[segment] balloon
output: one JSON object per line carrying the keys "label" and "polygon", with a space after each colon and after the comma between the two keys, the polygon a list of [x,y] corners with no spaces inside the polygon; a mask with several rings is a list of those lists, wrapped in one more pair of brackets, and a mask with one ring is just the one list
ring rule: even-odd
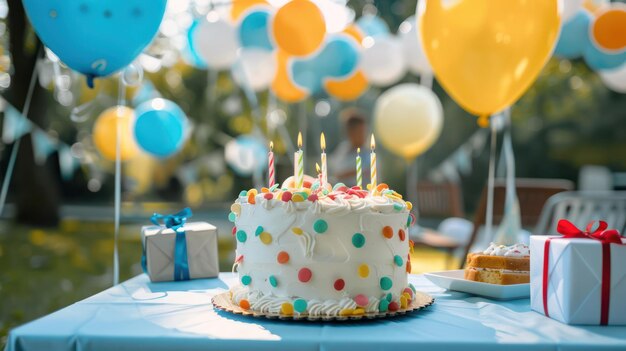
{"label": "balloon", "polygon": [[165,158],[170,156],[179,151],[182,147],[186,138],[187,119],[183,111],[174,103],[168,100],[157,98],[146,102],[138,106],[136,110],[136,118],[134,126],[134,132],[135,138],[140,147],[147,153],[160,158]]}
{"label": "balloon", "polygon": [[228,142],[225,147],[225,159],[227,163],[235,172],[241,176],[249,176],[255,171],[263,171],[267,166],[267,155],[268,151],[264,141],[258,138],[248,135],[242,135]]}
{"label": "balloon", "polygon": [[198,53],[194,43],[194,34],[201,22],[201,20],[194,20],[188,30],[186,38],[186,47],[182,50],[181,55],[184,61],[190,65],[197,68],[204,69],[208,68],[207,62]]}
{"label": "balloon", "polygon": [[280,8],[276,13],[271,28],[274,39],[278,47],[291,55],[298,56],[303,56],[308,55],[314,52],[322,45],[326,32],[325,22],[321,12],[315,4],[308,0],[293,0]]}
{"label": "balloon", "polygon": [[579,10],[579,12],[567,22],[563,25],[560,36],[554,51],[554,54],[568,59],[573,59],[582,56],[587,46],[591,45],[589,38],[589,27],[592,20],[592,15],[585,10]]}
{"label": "balloon", "polygon": [[429,89],[414,83],[406,83],[392,87],[379,96],[375,106],[374,113],[376,137],[391,151],[409,161],[428,150],[437,139],[441,133],[443,122],[443,111],[441,103],[435,94]]}
{"label": "balloon", "polygon": [[239,26],[239,39],[243,48],[259,48],[267,50],[273,50],[273,45],[271,42],[269,35],[269,26],[271,14],[267,9],[257,9],[246,14],[243,18]]}
{"label": "balloon", "polygon": [[342,31],[354,21],[355,12],[344,4],[348,1],[325,0],[313,0],[323,14],[326,25],[326,31],[329,33],[337,33]]}
{"label": "balloon", "polygon": [[346,79],[326,78],[324,81],[324,90],[331,96],[341,101],[353,101],[362,95],[368,88],[368,83],[367,79],[361,70],[358,70],[351,76]]}
{"label": "balloon", "polygon": [[69,67],[87,76],[89,86],[93,88],[93,78],[107,76],[130,64],[152,40],[157,33],[165,11],[166,0],[155,0],[150,2],[121,0],[93,1],[47,0],[45,4],[38,0],[24,0],[23,4],[30,20],[37,34],[45,45],[51,50]]}
{"label": "balloon", "polygon": [[582,8],[584,0],[565,0],[562,2],[563,6],[562,17],[562,21],[565,22],[577,15],[580,9]]}
{"label": "balloon", "polygon": [[406,62],[401,42],[395,37],[390,35],[388,36],[378,36],[374,38],[369,37],[364,40],[364,47],[361,67],[369,82],[375,86],[388,86],[397,82],[406,74]]}
{"label": "balloon", "polygon": [[359,27],[354,24],[353,24],[343,29],[343,33],[351,37],[356,40],[359,44],[360,46],[362,42],[365,36],[365,35]]}
{"label": "balloon", "polygon": [[273,52],[257,48],[242,48],[239,55],[239,60],[233,71],[233,77],[236,83],[242,87],[246,85],[256,92],[264,90],[268,88],[272,82],[276,73],[276,61]]}
{"label": "balloon", "polygon": [[361,17],[356,21],[356,25],[364,32],[366,36],[384,36],[390,34],[389,28],[385,21],[376,15],[366,14]]}
{"label": "balloon", "polygon": [[626,94],[626,63],[616,69],[603,71],[597,71],[601,79],[606,86],[613,91]]}
{"label": "balloon", "polygon": [[237,57],[237,51],[239,48],[239,42],[236,28],[226,20],[219,18],[216,12],[210,12],[206,19],[202,20],[198,27],[193,33],[193,37],[194,47],[210,68],[220,70],[228,69],[235,61]]}
{"label": "balloon", "polygon": [[419,32],[424,49],[438,81],[455,101],[469,112],[480,116],[479,121],[480,126],[487,126],[488,121],[487,117],[513,104],[527,89],[533,83],[551,54],[558,36],[561,23],[559,0],[459,0],[452,3],[436,0],[434,1],[420,1],[418,5]]}
{"label": "balloon", "polygon": [[249,9],[258,5],[269,5],[266,0],[233,0],[230,13],[231,19],[235,22]]}
{"label": "balloon", "polygon": [[135,115],[133,109],[123,106],[116,106],[107,109],[98,116],[93,128],[93,140],[96,148],[106,159],[115,160],[116,156],[117,124],[120,128],[120,160],[127,160],[135,157],[138,153],[138,149],[133,137],[131,129],[131,125]]}
{"label": "balloon", "polygon": [[353,39],[344,34],[334,34],[329,36],[322,50],[316,55],[306,59],[295,59],[291,67],[291,71],[293,75],[293,81],[299,86],[306,89],[312,94],[322,91],[323,81],[325,77],[344,78],[350,75],[356,70],[360,57],[357,44]]}
{"label": "balloon", "polygon": [[610,5],[610,0],[584,0],[583,3],[582,7],[586,9],[591,13],[594,14],[602,10]]}
{"label": "balloon", "polygon": [[290,61],[293,61],[288,54],[281,50],[277,50],[276,55],[276,73],[270,87],[273,94],[279,99],[286,102],[298,102],[303,100],[308,96],[308,92],[296,86],[293,82],[289,72]]}
{"label": "balloon", "polygon": [[596,18],[591,27],[591,37],[594,44],[599,48],[605,50],[610,53],[621,53],[626,51],[626,5],[618,5],[617,3],[601,12]]}
{"label": "balloon", "polygon": [[414,15],[408,18],[400,25],[398,33],[403,46],[405,58],[410,71],[415,74],[432,74],[432,69],[422,48],[419,35],[417,31],[417,21]]}

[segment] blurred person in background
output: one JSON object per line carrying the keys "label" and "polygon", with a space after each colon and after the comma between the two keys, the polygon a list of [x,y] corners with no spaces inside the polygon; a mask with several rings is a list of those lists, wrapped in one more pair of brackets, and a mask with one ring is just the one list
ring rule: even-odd
{"label": "blurred person in background", "polygon": [[367,182],[366,175],[369,175],[369,159],[368,132],[367,120],[362,112],[355,108],[350,108],[343,111],[340,116],[346,138],[343,139],[329,156],[329,168],[334,172],[330,173],[332,177],[331,182],[335,183],[340,182],[350,186],[356,185],[356,171],[355,162],[358,148],[362,148],[360,154],[362,163],[363,187]]}

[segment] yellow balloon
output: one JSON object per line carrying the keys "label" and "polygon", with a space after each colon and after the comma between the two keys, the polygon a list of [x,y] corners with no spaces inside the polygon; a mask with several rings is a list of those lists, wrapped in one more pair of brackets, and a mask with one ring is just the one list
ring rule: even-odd
{"label": "yellow balloon", "polygon": [[407,160],[411,160],[429,149],[440,136],[443,124],[443,111],[441,103],[435,94],[429,89],[414,83],[404,83],[389,89],[379,96],[374,109],[374,123],[376,138],[380,140],[387,149]]}
{"label": "yellow balloon", "polygon": [[284,5],[276,13],[272,25],[272,30],[273,36],[278,47],[291,55],[298,56],[304,56],[313,53],[321,46],[326,34],[326,27],[323,15],[319,8],[312,2],[308,0],[293,0]]}
{"label": "yellow balloon", "polygon": [[273,94],[279,99],[286,102],[298,102],[303,100],[308,96],[307,92],[297,87],[293,82],[288,72],[288,68],[290,56],[285,52],[277,49],[276,54],[276,59],[277,63],[275,76],[270,88]]}
{"label": "yellow balloon", "polygon": [[342,101],[351,101],[356,99],[362,95],[368,88],[368,83],[367,79],[361,70],[357,70],[354,74],[346,79],[340,80],[333,78],[327,78],[324,82],[325,91],[331,96]]}
{"label": "yellow balloon", "polygon": [[468,111],[479,116],[479,124],[485,127],[488,123],[488,116],[497,112],[513,104],[532,84],[551,55],[560,30],[561,20],[559,0],[459,0],[453,1],[430,0],[418,2],[418,23],[420,27],[421,39],[428,59],[439,82],[453,99]]}
{"label": "yellow balloon", "polygon": [[116,106],[108,109],[101,113],[94,124],[93,131],[93,140],[96,147],[101,154],[106,158],[110,160],[115,160],[116,152],[116,124],[120,125],[120,149],[121,160],[127,160],[137,155],[139,151],[134,139],[132,129],[132,125],[134,121],[134,110],[130,108],[122,106]]}

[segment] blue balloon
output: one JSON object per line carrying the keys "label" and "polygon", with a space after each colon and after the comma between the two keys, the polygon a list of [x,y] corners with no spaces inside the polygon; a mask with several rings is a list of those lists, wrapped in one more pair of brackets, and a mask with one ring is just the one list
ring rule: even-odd
{"label": "blue balloon", "polygon": [[366,36],[371,36],[373,37],[381,35],[389,35],[390,33],[389,28],[385,21],[381,18],[375,15],[369,15],[369,14],[361,17],[356,21],[356,25],[364,32]]}
{"label": "blue balloon", "polygon": [[356,42],[352,39],[342,34],[330,35],[321,51],[317,54],[309,58],[301,59],[295,59],[291,67],[291,72],[293,76],[293,80],[297,85],[306,89],[312,94],[322,91],[324,79],[329,77],[336,78],[346,77],[353,73],[357,68],[360,58],[360,54]]}
{"label": "blue balloon", "polygon": [[110,75],[130,64],[152,40],[157,33],[165,11],[166,0],[102,0],[23,0],[24,7],[37,34],[44,44],[58,56],[67,66],[87,76],[89,85],[93,87],[93,78]]}
{"label": "blue balloon", "polygon": [[194,20],[188,30],[186,38],[187,39],[186,46],[182,51],[181,54],[182,57],[185,62],[194,67],[202,69],[207,69],[208,65],[206,61],[198,54],[196,50],[195,45],[193,38],[194,32],[198,27],[201,22],[200,20]]}
{"label": "blue balloon", "polygon": [[267,156],[268,150],[265,141],[257,137],[250,135],[241,135],[227,144],[225,148],[225,159],[229,166],[240,176],[248,176],[254,173],[255,171],[260,172],[264,171],[267,167]]}
{"label": "blue balloon", "polygon": [[626,62],[626,51],[619,53],[609,53],[602,50],[597,47],[591,41],[590,45],[587,45],[583,54],[585,61],[589,67],[595,70],[609,70],[614,69],[620,66]]}
{"label": "blue balloon", "polygon": [[258,48],[265,49],[270,51],[274,49],[269,34],[269,30],[271,18],[269,11],[260,9],[249,12],[243,19],[239,27],[239,33],[238,31],[241,46],[245,48]]}
{"label": "blue balloon", "polygon": [[139,146],[146,152],[154,156],[161,158],[169,157],[179,151],[183,146],[185,139],[187,124],[187,119],[185,114],[179,106],[168,100],[157,98],[143,103],[137,107],[135,111],[136,117],[134,128],[134,135]]}
{"label": "blue balloon", "polygon": [[589,38],[589,29],[592,19],[592,15],[588,12],[584,10],[580,10],[563,25],[557,44],[555,48],[554,54],[569,59],[574,59],[582,56],[587,46],[591,45]]}

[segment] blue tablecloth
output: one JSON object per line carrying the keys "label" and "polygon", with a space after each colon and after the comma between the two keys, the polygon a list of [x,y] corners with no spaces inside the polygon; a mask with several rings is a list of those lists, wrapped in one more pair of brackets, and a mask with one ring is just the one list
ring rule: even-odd
{"label": "blue tablecloth", "polygon": [[225,272],[220,278],[168,283],[151,283],[146,275],[141,275],[80,302],[13,330],[9,335],[7,351],[55,350],[151,350],[294,350],[464,350],[577,350],[626,349],[626,327],[587,327],[569,326],[545,317],[529,309],[529,299],[501,302],[448,291],[438,288],[421,276],[411,276],[410,280],[418,290],[431,294],[436,298],[435,304],[426,310],[395,319],[340,323],[326,323],[273,321],[240,316],[214,310],[210,302],[212,296],[236,282],[235,276]]}

